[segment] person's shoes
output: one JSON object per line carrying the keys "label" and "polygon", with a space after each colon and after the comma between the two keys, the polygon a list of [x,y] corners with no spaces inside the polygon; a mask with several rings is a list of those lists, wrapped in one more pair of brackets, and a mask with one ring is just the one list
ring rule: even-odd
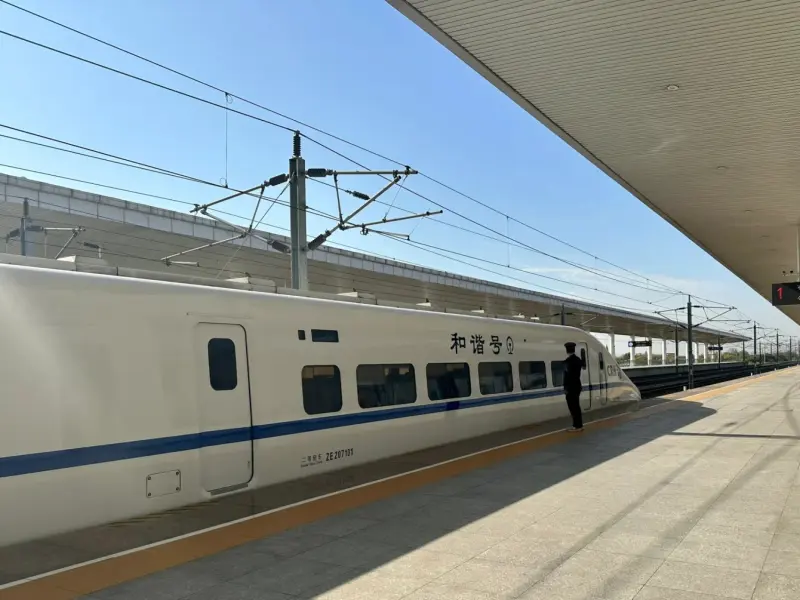
{"label": "person's shoes", "polygon": [[578,428],[574,427],[572,427],[568,429],[568,431],[573,432],[578,432],[583,431],[583,427]]}

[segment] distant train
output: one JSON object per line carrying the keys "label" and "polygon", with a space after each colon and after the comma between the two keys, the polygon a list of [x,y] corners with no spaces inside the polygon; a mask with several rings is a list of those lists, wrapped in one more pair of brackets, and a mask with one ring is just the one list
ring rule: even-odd
{"label": "distant train", "polygon": [[60,262],[34,259],[25,264],[0,264],[0,503],[0,546],[173,508],[240,491],[361,464],[483,434],[568,415],[561,383],[565,341],[574,341],[586,359],[582,407],[588,412],[612,404],[638,404],[640,394],[599,341],[579,329],[504,319],[353,302],[329,296],[250,291],[232,284],[120,269],[111,274],[76,272]]}

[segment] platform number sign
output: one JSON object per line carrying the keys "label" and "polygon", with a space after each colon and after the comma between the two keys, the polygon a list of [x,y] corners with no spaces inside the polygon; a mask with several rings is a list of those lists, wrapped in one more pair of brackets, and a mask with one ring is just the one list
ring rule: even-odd
{"label": "platform number sign", "polygon": [[472,354],[481,355],[490,353],[496,355],[500,354],[503,348],[508,355],[513,355],[514,347],[514,342],[511,336],[507,336],[505,340],[501,340],[500,336],[492,335],[487,339],[482,335],[478,334],[474,334],[467,336],[454,333],[450,337],[450,350],[457,354],[461,351],[469,352],[471,350]]}
{"label": "platform number sign", "polygon": [[800,304],[800,282],[789,282],[787,283],[780,283],[772,284],[772,304],[776,306],[791,305],[795,305]]}

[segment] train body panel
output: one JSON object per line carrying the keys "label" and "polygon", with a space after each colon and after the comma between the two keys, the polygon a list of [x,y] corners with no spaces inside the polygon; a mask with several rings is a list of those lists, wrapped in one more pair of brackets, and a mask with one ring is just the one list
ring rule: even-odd
{"label": "train body panel", "polygon": [[638,392],[599,341],[579,329],[491,318],[139,279],[0,264],[0,326],[4,339],[0,361],[0,497],[10,510],[0,511],[0,546],[83,527],[169,509],[226,494],[365,463],[459,440],[568,415],[557,373],[567,340],[576,342],[585,352],[587,366],[582,404],[587,412],[614,403],[638,401]]}

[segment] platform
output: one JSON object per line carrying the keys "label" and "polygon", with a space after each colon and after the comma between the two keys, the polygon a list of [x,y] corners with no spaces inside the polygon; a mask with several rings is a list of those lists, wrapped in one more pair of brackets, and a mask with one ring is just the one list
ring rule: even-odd
{"label": "platform", "polygon": [[582,434],[539,434],[381,480],[242,519],[236,522],[42,577],[0,591],[0,600],[23,599],[185,600],[398,599],[655,600],[800,599],[800,369],[790,369],[647,405],[633,415],[618,415],[590,424]]}

